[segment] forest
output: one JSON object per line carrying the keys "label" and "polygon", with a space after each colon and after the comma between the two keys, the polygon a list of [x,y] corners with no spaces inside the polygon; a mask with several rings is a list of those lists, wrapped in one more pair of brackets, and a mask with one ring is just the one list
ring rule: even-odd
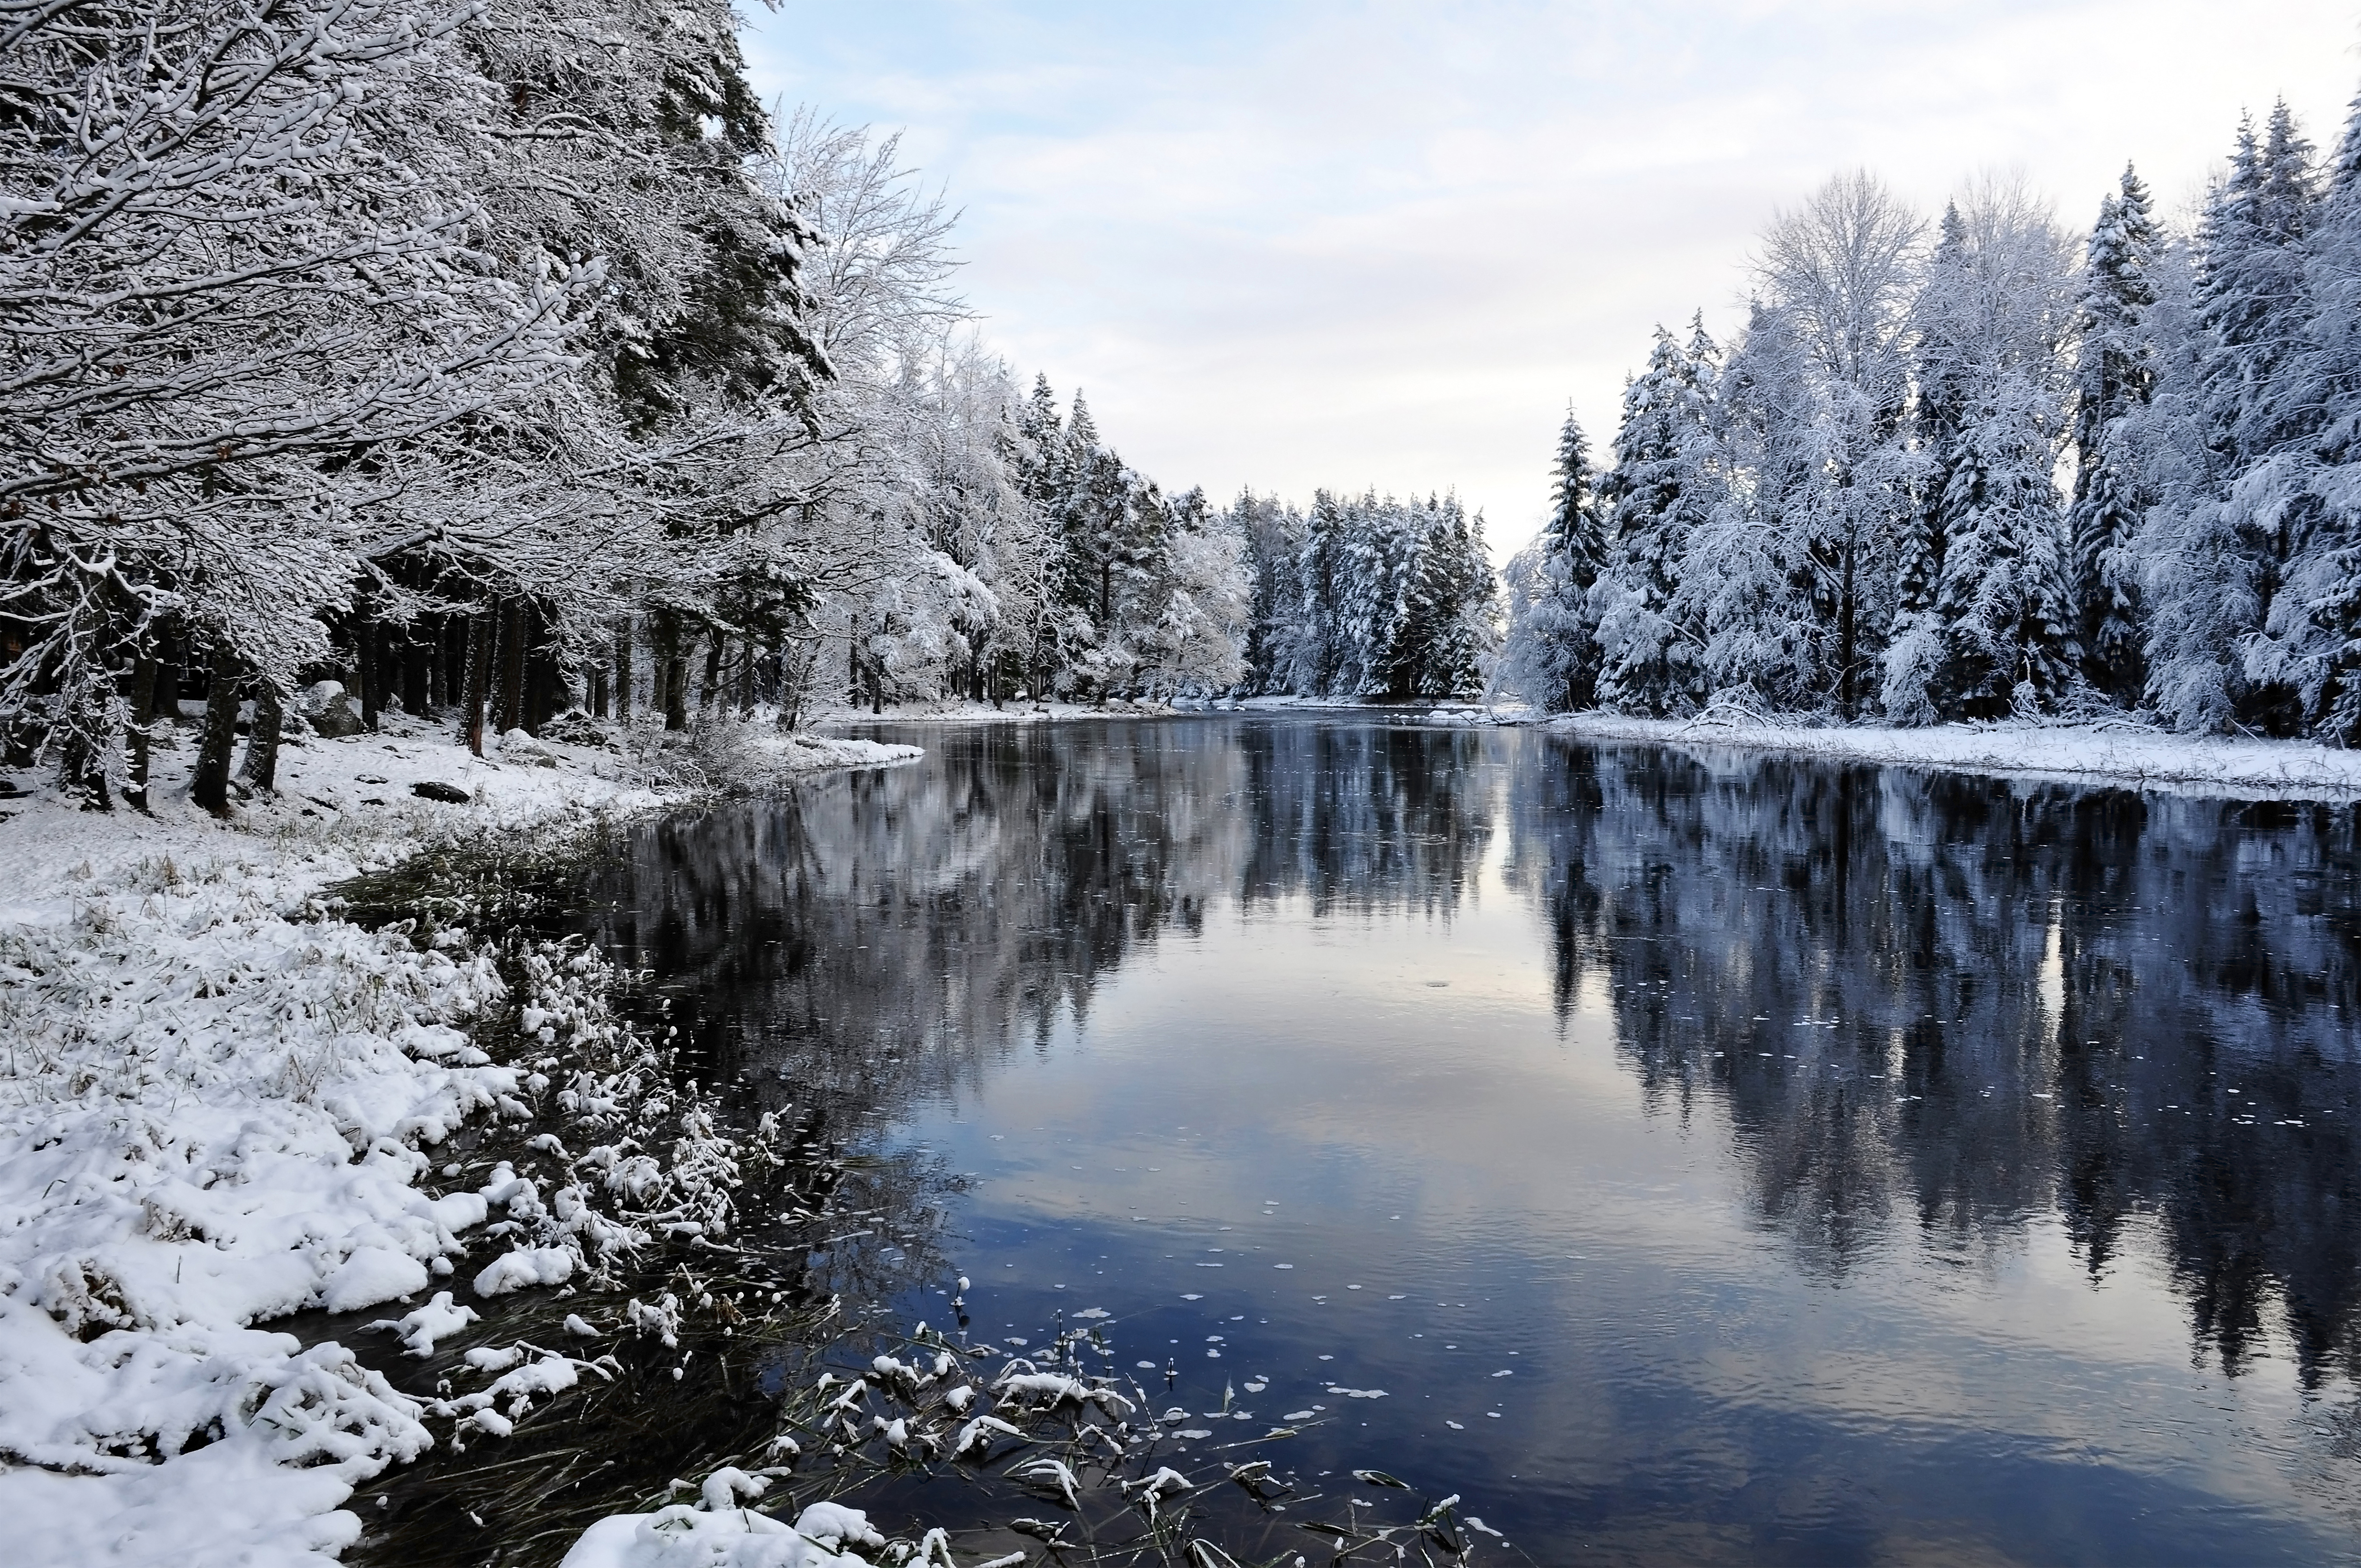
{"label": "forest", "polygon": [[1629,384],[1609,462],[1597,471],[1578,420],[1565,420],[1544,533],[1508,568],[1511,620],[1499,680],[1543,707],[1681,717],[1717,706],[1908,725],[2041,714],[2100,719],[2131,712],[2180,731],[2304,737],[2346,746],[2361,735],[2361,105],[2323,162],[2284,105],[2237,130],[2227,163],[2180,234],[2128,167],[2081,245],[2016,181],[1975,181],[1932,225],[1867,172],[1841,175],[1768,226],[1752,261],[1751,310],[1733,343],[1660,329],[1644,367]]}
{"label": "forest", "polygon": [[571,714],[682,729],[730,718],[789,725],[827,704],[1283,693],[1363,701],[1522,696],[1539,708],[1683,716],[1718,705],[1889,723],[2136,712],[2175,729],[2352,740],[2361,729],[2358,413],[2361,410],[2361,121],[2322,161],[2284,107],[2238,131],[2226,170],[2179,235],[2129,169],[2081,245],[2018,184],[1976,181],[1931,223],[1867,173],[1842,175],[1771,225],[1752,260],[1750,314],[1732,342],[1659,331],[1602,466],[1568,415],[1542,538],[1496,576],[1477,516],[1451,496],[1168,494],[1104,440],[1087,405],[995,357],[954,285],[953,214],[884,136],[757,101],[726,5],[541,0],[226,0],[100,7],[0,0],[0,767],[48,767],[89,805],[143,804],[157,721],[204,713],[192,795],[218,812],[241,787],[267,788],[299,694],[325,678],[348,687],[366,726],[391,707],[448,724],[469,743]]}
{"label": "forest", "polygon": [[[12,770],[49,762],[88,804],[145,803],[150,730],[186,701],[206,708],[194,797],[219,811],[236,788],[269,786],[278,739],[310,682],[341,681],[370,726],[389,707],[451,721],[471,743],[572,710],[686,729],[696,718],[764,712],[791,726],[816,694],[873,704],[919,696],[1167,694],[1234,682],[1247,591],[1235,538],[1194,494],[1169,498],[1103,444],[1079,391],[1065,411],[985,351],[954,288],[950,212],[900,160],[896,139],[763,108],[748,83],[729,5],[529,0],[159,0],[107,7],[0,2],[0,749]],[[251,732],[238,779],[229,775],[236,731]]]}

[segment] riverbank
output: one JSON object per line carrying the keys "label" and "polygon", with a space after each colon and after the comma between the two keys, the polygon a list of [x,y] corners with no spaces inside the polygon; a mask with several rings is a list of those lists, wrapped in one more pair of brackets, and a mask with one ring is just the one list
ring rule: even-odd
{"label": "riverbank", "polygon": [[2238,798],[2343,801],[2361,796],[2361,753],[2305,742],[2174,735],[2128,725],[2029,723],[1957,724],[1919,729],[1816,727],[1742,718],[1658,720],[1600,714],[1552,718],[1543,726],[1554,733],[1594,740],[1642,742],[1675,746],[1699,754],[1773,751],[1821,759],[2014,777],[2047,778],[2084,784],[2113,784],[2136,789]]}
{"label": "riverbank", "polygon": [[[639,1048],[605,1010],[598,966],[588,959],[520,970],[531,995],[464,931],[368,930],[327,913],[324,890],[440,846],[542,841],[772,779],[913,760],[917,748],[746,731],[690,741],[577,724],[565,741],[514,739],[478,760],[437,728],[392,715],[380,731],[292,744],[280,759],[279,786],[218,822],[186,803],[193,733],[168,734],[155,754],[155,815],[86,812],[45,789],[0,800],[0,1501],[16,1525],[14,1562],[324,1564],[361,1535],[352,1489],[431,1446],[426,1409],[333,1339],[311,1343],[259,1326],[301,1311],[385,1309],[414,1347],[462,1327],[467,1311],[444,1287],[470,1276],[478,1297],[565,1282],[650,1224],[651,1206],[696,1197],[667,1168],[656,1189],[581,1179],[544,1197],[529,1179],[436,1161],[463,1130],[555,1114],[584,1064],[649,1088],[651,1074],[609,1059]],[[581,1376],[586,1362],[543,1353],[508,1374],[528,1402]],[[548,1055],[498,1060],[477,1038],[489,1026]],[[489,1396],[462,1417],[488,1433],[501,1420]],[[586,1157],[551,1155],[570,1178]]]}

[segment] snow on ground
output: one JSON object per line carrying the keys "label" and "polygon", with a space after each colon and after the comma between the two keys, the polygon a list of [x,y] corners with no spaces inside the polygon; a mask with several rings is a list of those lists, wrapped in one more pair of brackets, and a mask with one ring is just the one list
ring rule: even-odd
{"label": "snow on ground", "polygon": [[2114,783],[2145,789],[2258,799],[2345,800],[2361,795],[2361,753],[2304,742],[2185,736],[2121,725],[2006,722],[1916,729],[1816,727],[1755,719],[1658,720],[1587,714],[1550,719],[1551,731],[1592,740],[1665,743],[1696,751],[1784,751],[1830,760],[1924,767],[1964,773],[2053,778],[2088,784]]}
{"label": "snow on ground", "polygon": [[[345,1503],[354,1486],[432,1444],[420,1409],[335,1343],[311,1346],[258,1325],[309,1307],[347,1311],[390,1302],[408,1339],[456,1327],[464,1309],[422,1299],[458,1271],[470,1230],[514,1191],[423,1191],[430,1150],[469,1117],[518,1114],[543,1090],[471,1045],[467,1026],[505,991],[489,959],[302,915],[302,903],[330,882],[397,861],[431,842],[663,807],[695,784],[908,761],[917,749],[764,732],[672,760],[660,750],[511,740],[478,760],[437,729],[392,715],[381,732],[289,747],[276,794],[220,824],[185,802],[192,731],[156,752],[155,814],[81,812],[45,790],[0,800],[0,1500],[14,1564],[318,1564],[360,1533]],[[565,1277],[546,1245],[521,1255],[538,1283]],[[456,785],[464,805],[413,796],[418,782]]]}

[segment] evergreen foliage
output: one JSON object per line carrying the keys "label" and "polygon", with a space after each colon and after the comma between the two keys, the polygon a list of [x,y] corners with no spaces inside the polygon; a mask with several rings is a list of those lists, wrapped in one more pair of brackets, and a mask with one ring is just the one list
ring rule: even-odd
{"label": "evergreen foliage", "polygon": [[[1663,331],[1627,394],[1613,466],[1600,480],[1609,556],[1579,613],[1567,614],[1559,517],[1510,568],[1512,616],[1499,674],[1508,688],[1548,709],[1597,704],[1647,715],[1687,714],[1712,701],[1910,724],[2116,707],[2178,729],[2361,740],[2361,97],[2324,168],[2284,104],[2237,129],[2226,171],[2209,192],[2193,234],[2167,234],[2141,180],[2127,167],[2076,256],[2040,205],[2007,184],[1982,183],[1949,204],[1924,247],[1918,220],[1865,174],[1843,176],[1771,225],[1758,256],[1750,318],[1725,357],[1698,333],[1686,349]],[[1586,693],[1563,651],[1598,647],[1597,684]]]}

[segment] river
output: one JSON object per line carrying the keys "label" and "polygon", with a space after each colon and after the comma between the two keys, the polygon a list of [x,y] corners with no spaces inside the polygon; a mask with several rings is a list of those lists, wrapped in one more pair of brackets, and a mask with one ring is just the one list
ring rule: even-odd
{"label": "river", "polygon": [[[2356,1145],[2361,867],[2354,812],[1577,742],[1526,729],[1466,730],[1373,715],[874,728],[928,749],[924,762],[674,817],[641,830],[609,879],[599,938],[655,973],[702,1060],[749,1102],[796,1113],[878,1186],[875,1234],[809,1262],[829,1287],[946,1324],[960,1276],[971,1340],[1016,1347],[1086,1321],[1191,1433],[1307,1422],[1288,1460],[1309,1476],[1375,1465],[1461,1505],[1536,1562],[2315,1562],[2356,1556],[2361,1506],[2361,1151]],[[895,1500],[959,1523],[968,1493],[904,1482]]]}

